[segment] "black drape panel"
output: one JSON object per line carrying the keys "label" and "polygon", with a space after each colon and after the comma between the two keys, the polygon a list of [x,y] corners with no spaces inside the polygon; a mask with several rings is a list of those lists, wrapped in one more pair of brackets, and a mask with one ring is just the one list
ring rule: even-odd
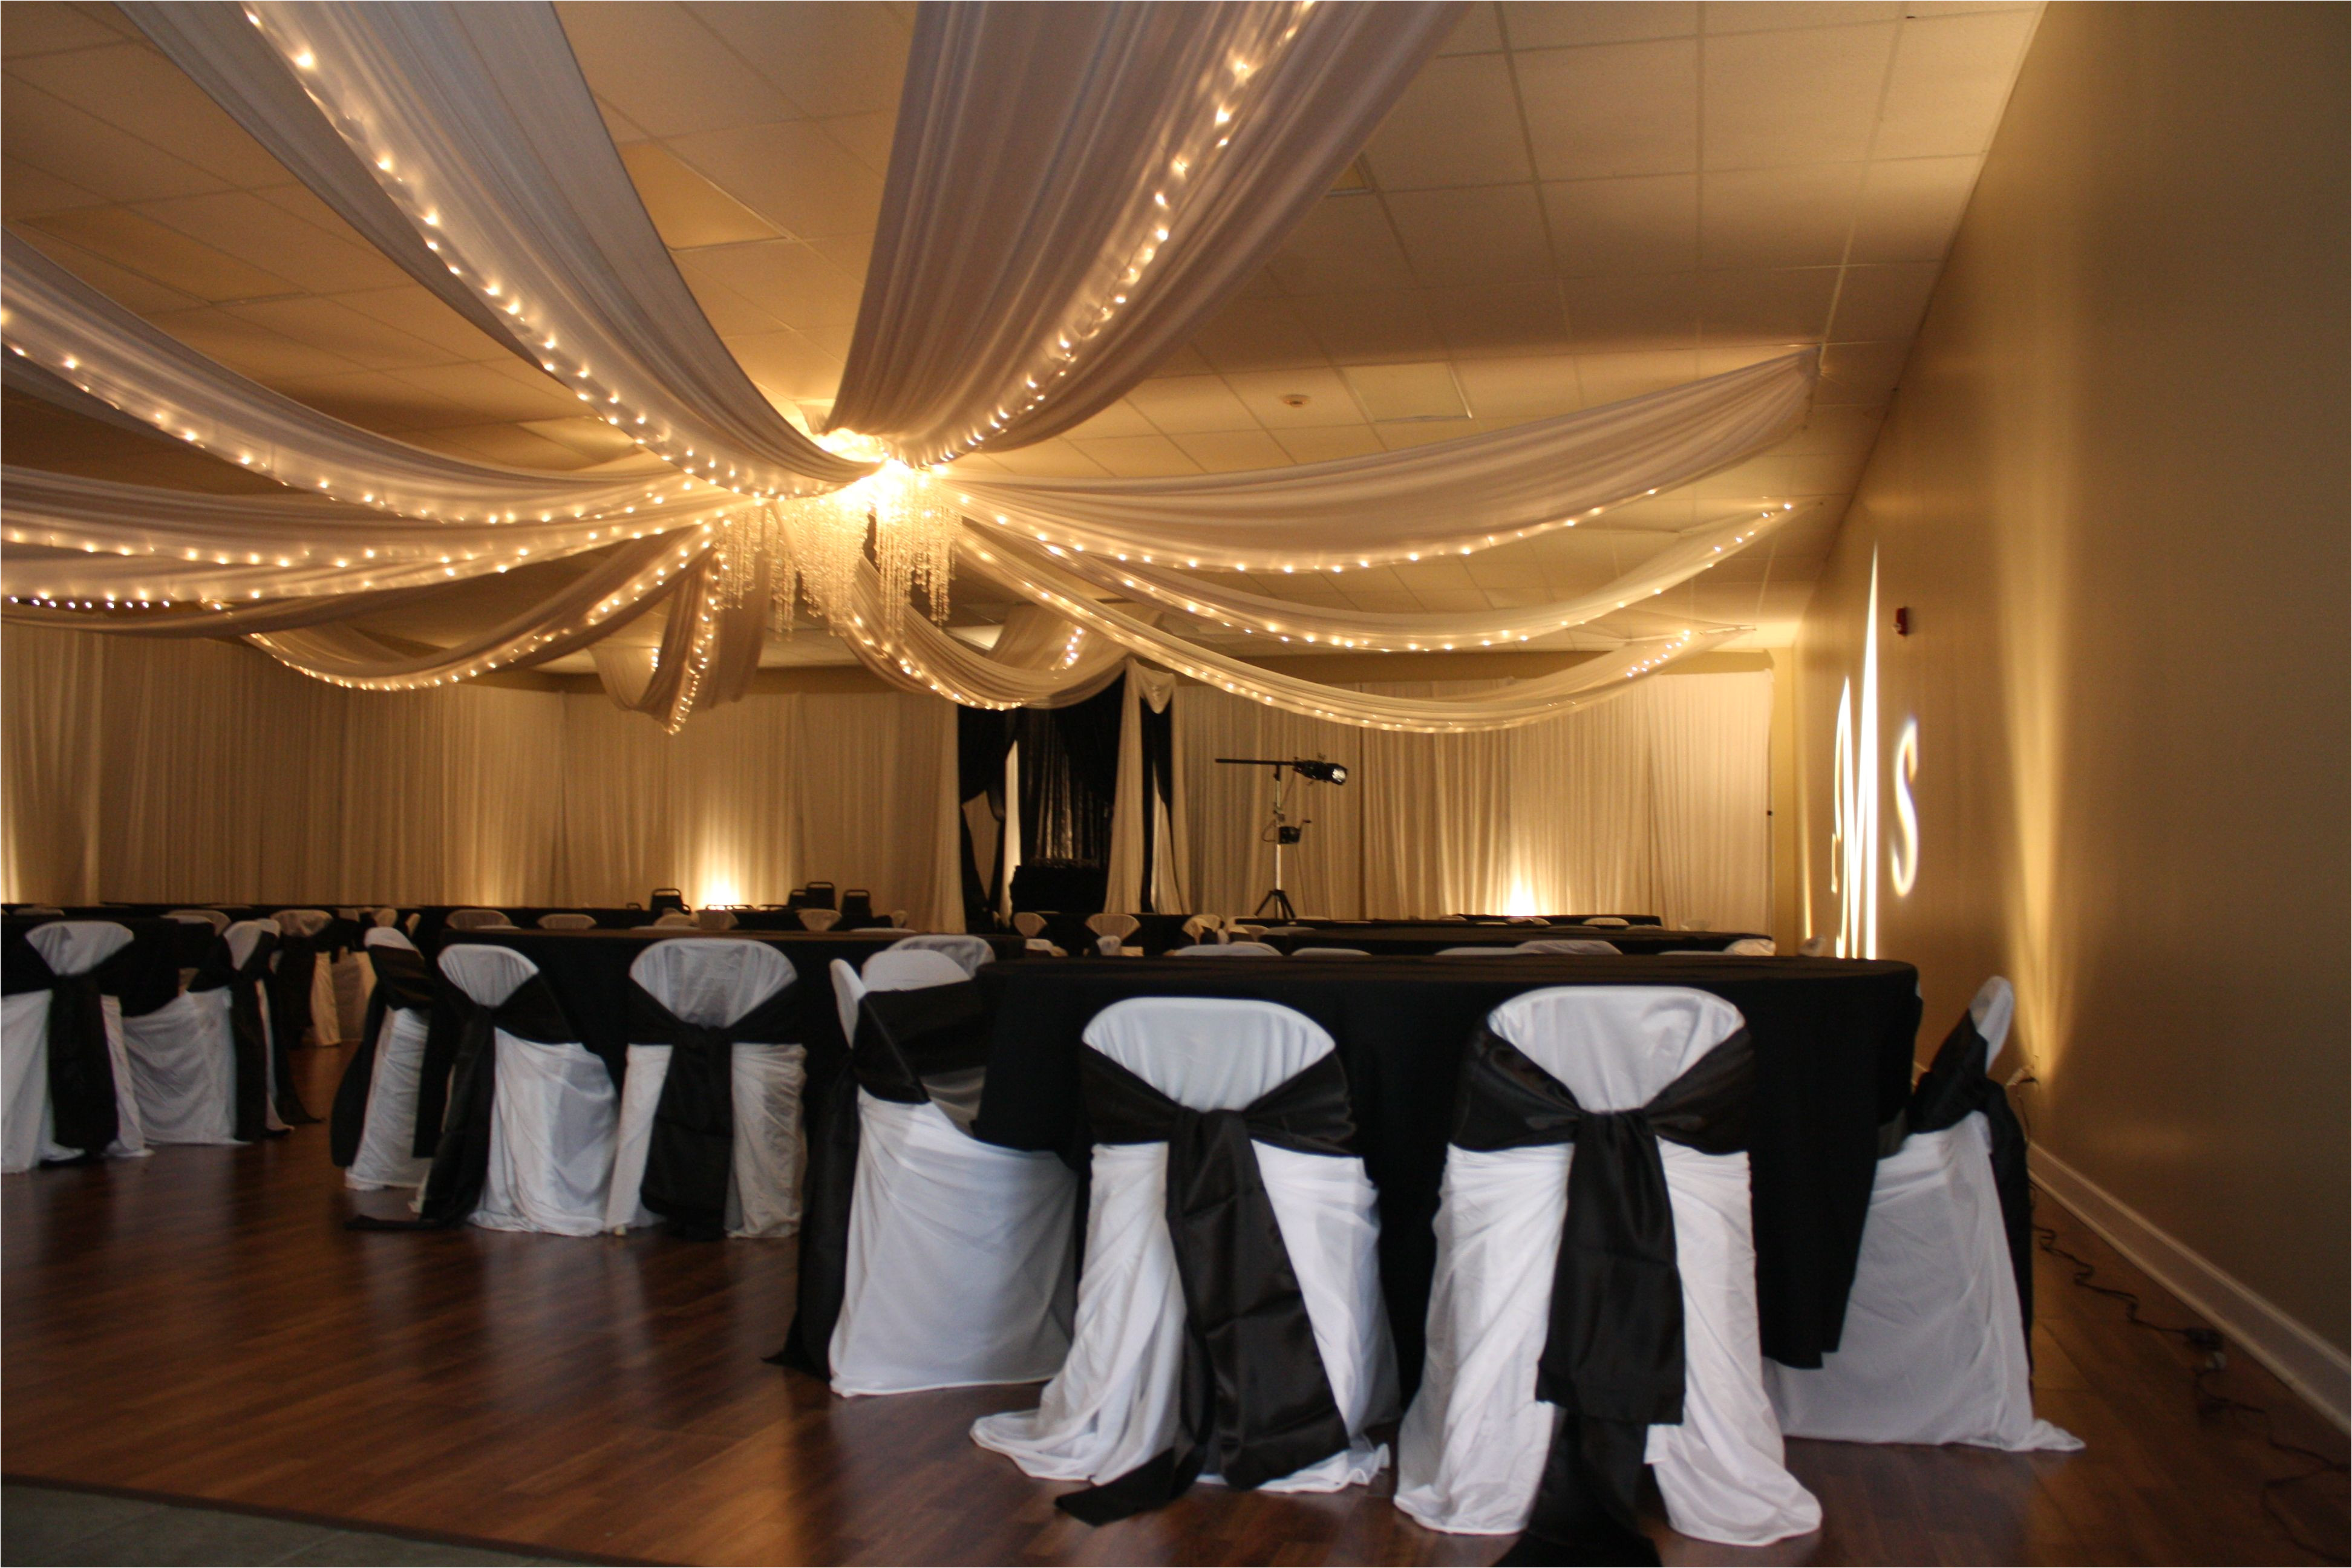
{"label": "black drape panel", "polygon": [[1100,867],[1108,863],[1116,786],[1123,682],[1116,681],[1096,696],[1066,708],[1016,710],[1012,715],[1013,737],[1020,745],[1021,856],[1024,862],[1065,861]]}
{"label": "black drape panel", "polygon": [[994,912],[1002,895],[1003,835],[1005,828],[1004,760],[1013,740],[1011,712],[964,707],[958,710],[959,770],[959,805],[984,798],[998,827],[998,844],[988,867],[980,866],[969,815],[959,811],[965,927],[968,931],[984,931],[997,927]]}
{"label": "black drape panel", "polygon": [[1143,778],[1143,851],[1139,910],[1145,913],[1158,912],[1153,898],[1160,857],[1169,850],[1158,838],[1162,806],[1173,816],[1173,704],[1155,712],[1147,701],[1138,701]]}

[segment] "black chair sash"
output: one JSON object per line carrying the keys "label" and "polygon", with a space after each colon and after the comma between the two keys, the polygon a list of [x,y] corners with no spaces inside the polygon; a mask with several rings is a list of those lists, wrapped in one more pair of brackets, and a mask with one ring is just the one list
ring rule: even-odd
{"label": "black chair sash", "polygon": [[116,1084],[105,1025],[100,973],[96,970],[72,975],[51,975],[45,1041],[54,1141],[59,1145],[79,1151],[80,1159],[101,1159],[119,1133]]}
{"label": "black chair sash", "polygon": [[261,931],[243,965],[235,964],[226,939],[216,939],[187,988],[192,993],[225,988],[229,990],[231,1037],[235,1066],[233,1136],[239,1142],[254,1142],[266,1137],[282,1135],[288,1129],[269,1127],[271,1056],[269,1032],[265,1026],[264,994],[270,979],[270,962],[278,940],[274,931]]}
{"label": "black chair sash", "polygon": [[1183,1493],[1207,1467],[1237,1489],[1252,1489],[1347,1449],[1350,1435],[1334,1400],[1297,1277],[1264,1184],[1253,1140],[1319,1155],[1348,1157],[1354,1131],[1344,1068],[1331,1053],[1240,1110],[1199,1111],[1181,1105],[1099,1052],[1080,1053],[1084,1100],[1097,1143],[1167,1143],[1166,1215],[1184,1303],[1185,1320],[1179,1378],[1179,1426],[1173,1446],[1121,1477],[1056,1500],[1057,1508],[1096,1526],[1163,1505]]}
{"label": "black chair sash", "polygon": [[673,1048],[656,1107],[641,1190],[641,1202],[667,1220],[671,1232],[693,1239],[721,1239],[733,1152],[732,1053],[738,1043],[786,1044],[796,1030],[797,1005],[789,977],[783,986],[731,1024],[711,1026],[683,1021],[633,979],[629,984],[629,1040],[634,1044],[667,1045]]}
{"label": "black chair sash", "polygon": [[433,1010],[437,996],[423,954],[399,947],[379,946],[366,951],[376,980],[369,996],[361,1037],[338,1086],[330,1116],[331,1157],[334,1164],[346,1169],[354,1163],[362,1142],[376,1056],[386,1020],[393,1010]]}
{"label": "black chair sash", "polygon": [[439,1005],[455,1020],[455,1043],[446,1121],[441,1127],[418,1217],[410,1221],[360,1215],[346,1222],[349,1228],[366,1230],[442,1229],[462,1225],[479,1205],[488,1173],[496,1089],[496,1035],[500,1031],[539,1043],[562,1044],[578,1038],[543,975],[532,974],[497,1006],[483,1005],[436,972],[434,979]]}
{"label": "black chair sash", "polygon": [[1658,1141],[1661,1137],[1712,1155],[1745,1149],[1754,1068],[1752,1046],[1744,1026],[1725,1039],[1642,1108],[1609,1112],[1588,1111],[1568,1089],[1510,1043],[1483,1026],[1473,1039],[1452,1143],[1474,1152],[1574,1143],[1545,1345],[1538,1365],[1536,1398],[1558,1407],[1553,1433],[1528,1526],[1503,1563],[1656,1563],[1660,1559],[1635,1519],[1649,1425],[1681,1422],[1685,1387],[1685,1320],[1673,1215]]}
{"label": "black chair sash", "polygon": [[313,937],[281,931],[276,943],[278,960],[267,991],[271,1020],[270,1052],[276,1102],[280,1119],[292,1126],[318,1121],[300,1101],[289,1055],[312,1024],[311,990],[318,950]]}
{"label": "black chair sash", "polygon": [[855,1036],[846,1053],[811,1044],[803,1110],[806,1153],[795,1316],[784,1346],[767,1361],[829,1380],[829,1346],[845,1293],[847,1242],[860,1139],[859,1089],[880,1100],[909,1105],[927,1101],[922,1076],[985,1065],[992,1026],[982,988],[975,981],[906,990],[867,992],[861,1004]]}
{"label": "black chair sash", "polygon": [[1990,1133],[1990,1159],[2029,1347],[2033,1319],[2032,1204],[2026,1138],[2003,1086],[1989,1075],[1990,1057],[1971,1012],[1965,1011],[1939,1047],[1928,1070],[1915,1086],[1907,1110],[1908,1126],[1914,1132],[1932,1132],[1953,1127],[1971,1113],[1983,1112]]}

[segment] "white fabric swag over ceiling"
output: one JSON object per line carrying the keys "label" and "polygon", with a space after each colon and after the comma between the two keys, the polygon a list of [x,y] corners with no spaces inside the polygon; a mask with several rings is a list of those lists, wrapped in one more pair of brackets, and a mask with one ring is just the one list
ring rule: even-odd
{"label": "white fabric swag over ceiling", "polygon": [[[757,662],[761,594],[789,601],[805,541],[866,527],[863,485],[778,518],[744,503],[853,482],[871,466],[824,451],[765,405],[700,314],[644,213],[548,5],[356,7],[258,1],[246,8],[169,5],[146,20],[151,36],[363,233],[402,216],[440,274],[404,240],[389,249],[444,293],[462,284],[502,331],[604,417],[709,488],[636,479],[639,508],[699,512],[677,552],[638,552],[596,598],[553,592],[529,614],[427,659],[380,649],[348,629],[296,637],[283,616],[265,647],[323,678],[395,688],[459,679],[593,642],[661,596],[670,600],[661,668],[677,672],[650,709],[675,727],[698,700],[727,696]],[[1243,280],[1353,152],[1444,30],[1445,5],[1312,6],[1266,0],[1216,7],[1065,7],[1055,26],[1094,38],[1090,52],[1024,89],[1005,64],[1037,46],[1034,8],[1013,5],[926,5],[887,200],[886,260],[871,275],[845,392],[878,409],[856,433],[903,458],[1024,444],[1066,427],[1132,385]],[[1315,569],[1486,548],[1717,470],[1780,438],[1801,418],[1814,368],[1803,354],[1626,404],[1437,447],[1297,469],[1172,482],[910,477],[900,494],[949,486],[989,531],[1143,562]],[[436,458],[305,413],[56,282],[18,289],[11,253],[8,346],[123,414],[326,496],[415,517],[561,521],[561,489],[620,481],[544,477],[526,498],[513,476]],[[1352,721],[1446,730],[1521,721],[1544,706],[1591,700],[1720,637],[1694,628],[1503,704],[1432,700],[1409,707],[1264,676],[1120,610],[1073,611],[1085,584],[1003,545],[961,551],[966,564],[1076,622],[1063,658],[1011,668],[899,613],[903,567],[887,593],[858,572],[818,605],[863,663],[899,683],[992,705],[1044,700],[1099,678],[1112,643],[1179,669],[1228,671],[1227,689]],[[907,298],[943,279],[987,278],[951,328],[914,335]],[[261,554],[319,588],[319,562],[210,531],[212,562],[179,521],[206,579],[225,554]],[[247,605],[168,616],[191,636],[253,629],[254,600],[283,595],[248,584]],[[91,577],[79,604],[164,593],[152,582]],[[38,597],[74,592],[68,563],[37,555]],[[1190,601],[1265,619],[1270,611],[1203,582]],[[1110,281],[1068,257],[1094,256],[1139,235]],[[1007,139],[994,122],[1011,92],[1034,135]],[[161,555],[153,542],[100,542],[87,528],[84,552]],[[609,545],[609,508],[596,536],[532,545],[562,552]],[[635,701],[634,659],[610,658],[616,692]],[[1183,590],[1165,577],[1133,591],[1167,603]],[[102,611],[68,616],[75,625],[121,625]],[[16,618],[56,619],[54,609],[11,605]],[[1423,641],[1469,634],[1455,617]],[[315,109],[294,113],[289,80]]]}

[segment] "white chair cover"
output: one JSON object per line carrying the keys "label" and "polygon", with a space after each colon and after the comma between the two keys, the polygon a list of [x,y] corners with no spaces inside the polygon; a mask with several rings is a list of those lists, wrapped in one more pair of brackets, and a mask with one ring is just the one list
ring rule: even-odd
{"label": "white chair cover", "polygon": [[[524,1039],[501,1029],[495,1033],[496,1077],[490,1151],[484,1191],[470,1223],[485,1228],[587,1236],[600,1231],[615,1156],[618,1097],[604,1062],[577,1043],[550,1044]],[[462,942],[442,951],[440,970],[455,986],[483,1005],[497,1006],[539,971],[532,962],[510,947]]]}
{"label": "white chair cover", "polygon": [[804,930],[820,932],[830,931],[838,922],[840,916],[838,910],[824,909],[803,909],[796,912]]}
{"label": "white chair cover", "polygon": [[1118,956],[1125,939],[1139,929],[1140,921],[1131,913],[1107,913],[1089,914],[1085,922],[1088,930],[1096,935],[1097,948],[1107,956]]}
{"label": "white chair cover", "polygon": [[541,930],[572,931],[595,929],[595,918],[583,912],[559,911],[541,914],[535,922]]}
{"label": "white chair cover", "polygon": [[694,916],[683,910],[669,910],[658,916],[653,923],[654,927],[664,929],[699,929]]}
{"label": "white chair cover", "polygon": [[501,911],[486,909],[468,908],[453,910],[448,916],[446,922],[450,930],[464,931],[507,926],[511,923],[508,916]]}
{"label": "white chair cover", "polygon": [[[235,1144],[236,1064],[229,988],[182,992],[170,1003],[147,1014],[122,1018],[124,1045],[143,1129],[149,1144]],[[211,921],[196,919],[193,922],[211,927]]]}
{"label": "white chair cover", "polygon": [[1038,938],[1045,929],[1045,921],[1042,914],[1033,911],[1020,911],[1013,916],[1013,924],[1016,932],[1026,938]]}
{"label": "white chair cover", "polygon": [[[282,1120],[277,1102],[278,1089],[276,1068],[275,1011],[265,995],[259,1011],[265,1055],[264,1085],[264,1126],[269,1132],[289,1131],[288,1124]],[[234,921],[222,935],[229,949],[231,963],[241,969],[252,957],[257,945],[264,933],[275,938],[281,931],[274,919]],[[262,984],[266,994],[268,983],[266,976]]]}
{"label": "white chair cover", "polygon": [[[312,969],[309,1013],[313,1043],[320,1047],[340,1045],[346,1037],[341,1028],[342,1010],[340,1005],[333,962],[328,953],[320,950]],[[282,936],[317,937],[332,921],[328,911],[318,909],[289,909],[278,911],[272,918]]]}
{"label": "white chair cover", "polygon": [[1171,950],[1170,957],[1227,957],[1232,956],[1280,957],[1279,950],[1269,944],[1246,940],[1219,943],[1207,943],[1188,945]]}
{"label": "white chair cover", "polygon": [[[388,1006],[378,1037],[360,1145],[344,1177],[348,1189],[422,1188],[430,1173],[431,1158],[414,1154],[415,1122],[430,1018],[424,1010]],[[394,928],[376,925],[363,933],[363,946],[415,952],[415,944]]]}
{"label": "white chair cover", "polygon": [[[828,1348],[834,1391],[845,1395],[1042,1380],[1053,1373],[1068,1348],[1072,1313],[1076,1177],[1055,1154],[1007,1150],[970,1137],[937,1102],[908,1106],[859,1090],[860,1138],[841,1309]],[[863,979],[838,959],[831,970],[854,1038],[856,1007],[866,990],[912,989],[965,979],[962,969],[941,952],[892,948],[868,959]]]}
{"label": "white chair cover", "polygon": [[231,921],[226,913],[218,910],[191,908],[168,911],[166,918],[177,920],[192,920],[211,925],[216,934],[226,931]]}
{"label": "white chair cover", "polygon": [[1562,938],[1535,940],[1517,944],[1516,952],[1532,954],[1604,955],[1619,955],[1622,950],[1614,943],[1600,939],[1581,939]]}
{"label": "white chair cover", "polygon": [[[983,1417],[972,1426],[973,1440],[1042,1479],[1106,1481],[1124,1474],[1170,1447],[1178,1426],[1178,1378],[1186,1315],[1164,1212],[1168,1150],[1164,1142],[1095,1146],[1085,1263],[1080,1278],[1076,1339],[1034,1409]],[[1393,1416],[1399,1396],[1394,1353],[1379,1285],[1377,1197],[1360,1159],[1311,1154],[1254,1142],[1257,1162],[1302,1293],[1334,1403],[1353,1437],[1349,1448],[1262,1488],[1274,1492],[1325,1492],[1368,1481],[1387,1465],[1387,1449],[1362,1436],[1368,1426]],[[1307,1016],[1273,1003],[1214,998],[1133,998],[1107,1007],[1087,1026],[1084,1042],[1191,1110],[1239,1110],[1295,1077],[1335,1048],[1329,1035]]]}
{"label": "white chair cover", "polygon": [[974,935],[950,933],[924,933],[904,937],[885,951],[925,950],[943,953],[958,963],[968,976],[976,974],[981,967],[993,961],[995,952],[986,939]]}
{"label": "white chair cover", "polygon": [[1726,954],[1737,956],[1769,956],[1777,954],[1777,943],[1770,938],[1743,938],[1729,944],[1723,950]]}
{"label": "white chair cover", "polygon": [[[46,990],[0,997],[0,1173],[26,1172],[45,1159],[68,1159],[81,1152],[55,1143],[48,1080],[47,1032],[51,993]],[[132,932],[118,923],[100,921],[58,921],[35,928],[26,938],[55,975],[86,974],[132,942]],[[101,1003],[116,1096],[118,1132],[106,1152],[113,1157],[140,1157],[148,1153],[118,999],[107,995]]]}
{"label": "white chair cover", "polygon": [[1291,956],[1300,958],[1345,956],[1370,956],[1367,950],[1341,947],[1311,946],[1294,949]]}
{"label": "white chair cover", "polygon": [[1516,956],[1521,952],[1525,944],[1514,945],[1497,943],[1480,945],[1461,945],[1438,950],[1436,956],[1476,956],[1480,957]]}
{"label": "white chair cover", "polygon": [[[1974,1445],[2015,1451],[2071,1451],[2084,1447],[2078,1438],[2033,1415],[2026,1337],[1990,1156],[1992,1141],[1984,1113],[1975,1111],[1949,1128],[1910,1135],[1896,1152],[1880,1162],[1839,1348],[1816,1370],[1766,1364],[1767,1382],[1783,1428],[1789,1435],[1858,1442]],[[1979,992],[1969,1009],[1987,1047],[1983,1068],[1998,1058],[2013,1014],[2014,994],[2005,978],[1993,977]]]}
{"label": "white chair cover", "polygon": [[[1400,1431],[1397,1506],[1428,1528],[1463,1533],[1515,1534],[1528,1521],[1556,1415],[1534,1395],[1567,1197],[1570,1145],[1496,1152],[1448,1149],[1441,1201],[1423,1382]],[[1675,1531],[1701,1540],[1753,1546],[1813,1531],[1822,1522],[1819,1503],[1785,1468],[1781,1436],[1765,1393],[1757,1316],[1748,1155],[1710,1155],[1660,1139],[1684,1296],[1685,1379],[1684,1422],[1650,1427],[1646,1453]],[[1567,1088],[1589,1111],[1641,1107],[1743,1023],[1736,1008],[1708,994],[1675,987],[1553,987],[1524,994],[1493,1011],[1489,1026]]]}
{"label": "white chair cover", "polygon": [[[724,1221],[728,1236],[740,1237],[777,1237],[795,1233],[801,1217],[802,1097],[805,1080],[805,1049],[801,1044],[738,1042],[731,1050],[732,1163]],[[630,977],[680,1020],[707,1026],[733,1023],[794,983],[796,972],[772,944],[737,937],[705,941],[665,941],[650,944],[631,964]],[[634,1043],[628,1047],[615,1166],[604,1214],[605,1226],[616,1232],[658,1221],[639,1201],[656,1118],[674,1046]]]}
{"label": "white chair cover", "polygon": [[697,913],[696,923],[699,929],[711,931],[724,931],[733,930],[739,922],[737,915],[733,911],[722,909],[705,909]]}
{"label": "white chair cover", "polygon": [[375,909],[371,919],[373,924],[380,927],[393,927],[398,922],[398,910],[389,905]]}
{"label": "white chair cover", "polygon": [[1623,917],[1614,916],[1594,916],[1581,922],[1590,927],[1605,929],[1626,928],[1632,923]]}

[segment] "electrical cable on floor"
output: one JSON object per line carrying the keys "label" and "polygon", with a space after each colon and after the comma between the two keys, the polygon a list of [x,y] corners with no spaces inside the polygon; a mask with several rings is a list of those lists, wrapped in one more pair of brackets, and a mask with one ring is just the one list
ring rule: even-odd
{"label": "electrical cable on floor", "polygon": [[2157,1322],[2141,1316],[2141,1299],[2132,1290],[2094,1282],[2097,1266],[2057,1244],[2055,1229],[2038,1224],[2033,1226],[2040,1249],[2072,1267],[2073,1283],[2095,1294],[2123,1301],[2126,1321],[2155,1333],[2178,1338],[2203,1357],[2191,1374],[2191,1385],[2200,1416],[2213,1418],[2239,1413],[2261,1417],[2263,1438],[2272,1449],[2311,1461],[2311,1468],[2263,1480],[2258,1496],[2262,1509],[2284,1541],[2323,1563],[2347,1563],[2345,1552],[2307,1541],[2295,1528],[2276,1496],[2284,1489],[2326,1475],[2347,1475],[2348,1464],[2279,1436],[2272,1409],[2208,1388],[2205,1379],[2227,1367],[2227,1343],[2219,1331],[2202,1324],[2182,1327]]}

